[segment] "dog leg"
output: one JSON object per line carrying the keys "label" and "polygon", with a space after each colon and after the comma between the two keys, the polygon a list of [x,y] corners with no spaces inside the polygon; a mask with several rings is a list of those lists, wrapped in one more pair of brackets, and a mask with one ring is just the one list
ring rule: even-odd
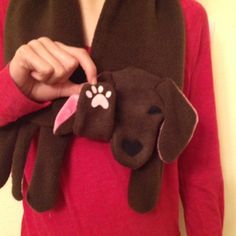
{"label": "dog leg", "polygon": [[32,177],[27,194],[27,199],[29,203],[36,211],[41,212],[48,210],[54,207],[57,197],[59,191],[60,173],[61,168],[63,159],[66,153],[66,149],[70,140],[71,135],[62,136],[54,136],[52,128],[46,127],[41,127],[40,132],[39,138],[38,149],[36,159],[35,166]]}
{"label": "dog leg", "polygon": [[26,123],[21,126],[18,134],[14,152],[13,156],[12,171],[12,193],[15,199],[18,200],[22,200],[23,198],[21,190],[22,188],[22,180],[24,172],[24,169],[28,152],[33,135],[35,134],[38,128],[38,126],[32,123]]}
{"label": "dog leg", "polygon": [[145,165],[138,169],[132,170],[131,173],[128,190],[128,201],[131,208],[140,213],[144,213],[151,210],[155,205],[159,197],[162,179],[162,174],[163,164],[157,155],[154,152],[149,161]]}
{"label": "dog leg", "polygon": [[14,149],[17,137],[18,131],[18,125],[14,123],[0,129],[0,188],[4,186],[9,177],[11,171],[12,159]]}

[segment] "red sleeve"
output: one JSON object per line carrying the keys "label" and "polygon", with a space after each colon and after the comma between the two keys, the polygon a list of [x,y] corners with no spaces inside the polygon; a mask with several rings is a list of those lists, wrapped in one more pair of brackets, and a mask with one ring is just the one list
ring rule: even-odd
{"label": "red sleeve", "polygon": [[[223,181],[221,165],[217,125],[212,69],[210,41],[208,17],[205,10],[201,5],[197,5],[198,9],[198,21],[199,23],[198,32],[194,32],[195,36],[189,39],[193,43],[187,42],[195,48],[190,50],[196,50],[195,57],[188,60],[194,61],[190,69],[190,81],[186,85],[187,95],[190,101],[197,110],[199,118],[199,122],[194,135],[191,141],[179,159],[180,196],[183,203],[187,235],[196,236],[207,236],[211,235],[218,236],[222,235],[224,209],[223,188]],[[196,25],[191,26],[196,30]]]}
{"label": "red sleeve", "polygon": [[25,115],[43,108],[49,105],[52,102],[38,103],[26,97],[18,88],[11,77],[9,71],[9,63],[4,66],[3,63],[3,34],[4,24],[6,13],[6,4],[7,3],[3,2],[0,8],[0,126],[3,126],[7,124],[16,120],[24,115]]}

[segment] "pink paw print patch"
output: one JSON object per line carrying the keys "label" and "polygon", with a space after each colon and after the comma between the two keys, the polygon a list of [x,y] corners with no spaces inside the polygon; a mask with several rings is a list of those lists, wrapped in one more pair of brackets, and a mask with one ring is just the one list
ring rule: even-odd
{"label": "pink paw print patch", "polygon": [[91,90],[88,90],[85,92],[88,99],[91,99],[91,105],[94,109],[95,108],[99,106],[100,106],[104,109],[108,109],[109,107],[109,100],[112,95],[112,91],[109,90],[105,91],[104,87],[101,85],[98,86],[98,88],[94,85],[92,85],[91,88]]}

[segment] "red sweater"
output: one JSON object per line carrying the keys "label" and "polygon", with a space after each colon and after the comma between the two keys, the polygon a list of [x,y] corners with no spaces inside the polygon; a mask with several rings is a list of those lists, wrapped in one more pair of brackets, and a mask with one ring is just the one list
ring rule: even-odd
{"label": "red sweater", "polygon": [[[75,137],[66,158],[61,177],[62,194],[55,208],[44,213],[38,213],[31,209],[27,202],[23,200],[24,213],[22,223],[22,236],[29,236],[51,236],[55,235],[68,236],[173,236],[180,235],[178,223],[179,209],[179,194],[182,199],[187,230],[189,236],[222,236],[223,215],[224,211],[223,200],[223,181],[220,160],[214,92],[213,86],[209,28],[207,15],[205,9],[198,3],[192,0],[182,0],[182,6],[184,11],[186,26],[186,59],[184,92],[199,114],[199,122],[195,133],[191,141],[178,160],[171,164],[165,164],[160,200],[155,209],[145,214],[140,214],[134,211],[128,206],[127,197],[128,184],[130,169],[119,164],[113,157],[109,143],[96,142],[83,138]],[[0,125],[6,124],[17,119],[25,114],[41,109],[49,103],[39,104],[27,98],[18,90],[9,74],[9,64],[3,66],[3,30],[6,13],[9,0],[2,0],[0,10]],[[24,194],[31,176],[31,172],[34,165],[37,142],[36,137],[32,142],[27,161],[24,183]]]}

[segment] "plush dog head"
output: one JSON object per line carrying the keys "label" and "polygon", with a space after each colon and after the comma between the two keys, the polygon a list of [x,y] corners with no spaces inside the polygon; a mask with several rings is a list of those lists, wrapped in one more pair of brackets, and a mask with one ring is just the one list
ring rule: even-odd
{"label": "plush dog head", "polygon": [[149,160],[155,150],[164,162],[169,163],[175,160],[191,139],[197,123],[197,114],[195,110],[179,88],[175,84],[170,78],[161,78],[145,71],[134,67],[127,67],[125,69],[113,72],[103,72],[100,76],[100,82],[96,85],[87,85],[82,89],[79,100],[76,95],[68,100],[57,117],[54,130],[55,134],[65,134],[71,132],[75,134],[99,140],[107,140],[111,139],[112,149],[114,156],[121,164],[134,169],[140,168]]}

